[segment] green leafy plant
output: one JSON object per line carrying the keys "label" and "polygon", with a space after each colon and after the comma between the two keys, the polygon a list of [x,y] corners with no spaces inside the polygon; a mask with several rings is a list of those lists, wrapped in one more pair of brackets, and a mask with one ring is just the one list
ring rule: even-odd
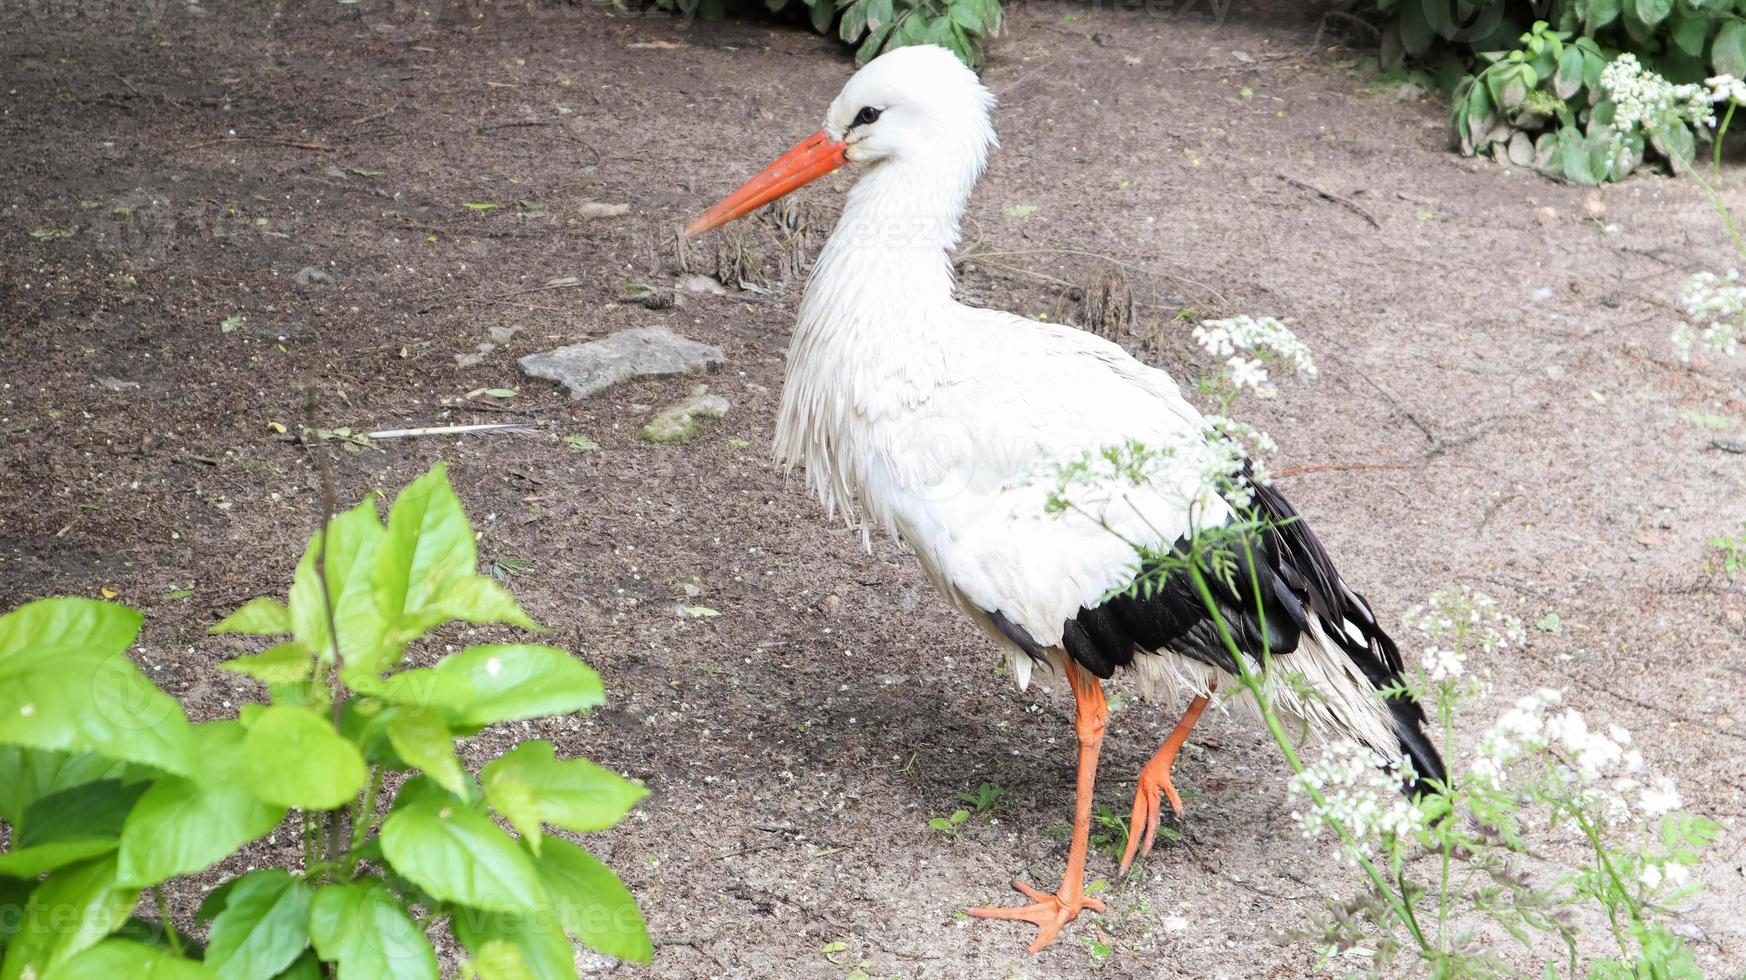
{"label": "green leafy plant", "polygon": [[[863,64],[887,50],[915,44],[931,43],[946,47],[972,68],[980,68],[986,59],[985,42],[998,34],[1002,18],[999,0],[845,0],[764,0],[764,6],[773,14],[789,9],[803,12],[809,25],[820,34],[836,33],[842,42],[855,47],[856,62]],[[675,12],[687,18],[720,19],[733,11],[729,0],[653,0],[657,8]]]}
{"label": "green leafy plant", "polygon": [[1649,120],[1647,127],[1616,126],[1613,114],[1620,100],[1601,85],[1601,69],[1628,54],[1645,76],[1664,80],[1673,87],[1696,86],[1712,75],[1746,79],[1746,0],[1428,0],[1377,0],[1385,18],[1382,63],[1387,70],[1409,61],[1432,66],[1440,80],[1459,79],[1451,116],[1464,153],[1489,155],[1587,185],[1618,179],[1643,163],[1645,150],[1677,171],[1688,168],[1710,121],[1689,113]]}
{"label": "green leafy plant", "polygon": [[1720,553],[1719,559],[1723,569],[1727,574],[1732,575],[1746,568],[1746,524],[1742,524],[1742,532],[1733,536],[1721,535],[1708,540],[1709,546]]}
{"label": "green leafy plant", "polygon": [[[470,646],[412,667],[415,643],[448,622],[539,628],[493,578],[477,574],[474,534],[440,465],[393,501],[385,526],[372,498],[329,520],[301,557],[287,599],[255,598],[213,627],[213,632],[273,638],[266,650],[247,653],[221,665],[264,684],[267,698],[242,705],[238,717],[191,723],[180,704],[157,688],[127,656],[143,622],[126,606],[78,598],[41,599],[0,616],[0,819],[10,826],[10,848],[0,855],[0,976],[6,980],[111,977],[418,978],[439,976],[429,930],[445,924],[462,951],[462,974],[479,978],[574,977],[572,938],[614,957],[647,961],[652,947],[633,898],[610,869],[570,840],[546,828],[591,833],[615,825],[647,791],[584,759],[561,759],[543,740],[523,741],[472,774],[456,755],[455,738],[476,735],[491,725],[585,711],[604,701],[600,678],[564,650],[526,642]],[[209,891],[196,916],[203,939],[178,932],[167,907],[164,884],[200,873],[263,837],[288,833],[302,851],[284,867],[271,864],[229,878]],[[149,890],[156,897],[157,916],[135,917],[135,904]],[[283,847],[251,855],[286,860]]]}
{"label": "green leafy plant", "polygon": [[1005,792],[1000,786],[985,782],[980,784],[975,792],[961,791],[957,794],[961,801],[970,806],[974,814],[987,814],[997,807]]}
{"label": "green leafy plant", "polygon": [[962,827],[968,820],[971,812],[965,809],[959,809],[944,817],[932,818],[927,822],[930,827],[954,837],[956,837]]}
{"label": "green leafy plant", "polygon": [[1677,173],[1690,169],[1697,155],[1697,140],[1709,138],[1713,117],[1710,92],[1697,84],[1675,85],[1644,69],[1637,56],[1602,47],[1592,36],[1575,36],[1539,20],[1520,39],[1519,48],[1477,53],[1482,70],[1465,78],[1455,90],[1450,117],[1464,154],[1488,156],[1590,186],[1625,177],[1648,159],[1660,159]]}

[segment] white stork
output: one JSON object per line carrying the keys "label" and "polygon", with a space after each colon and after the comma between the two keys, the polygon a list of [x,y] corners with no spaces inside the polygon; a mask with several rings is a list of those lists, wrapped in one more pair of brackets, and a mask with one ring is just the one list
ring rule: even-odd
{"label": "white stork", "polygon": [[[1124,507],[1098,514],[1046,514],[1047,481],[1034,478],[1039,465],[1123,444],[1204,445],[1204,420],[1169,377],[1090,333],[957,303],[951,259],[963,210],[995,139],[989,116],[995,100],[973,73],[942,47],[913,46],[886,53],[854,75],[828,109],[823,127],[694,221],[688,236],[718,227],[849,163],[861,169],[839,221],[813,268],[789,349],[775,448],[787,467],[802,466],[826,509],[866,528],[879,523],[909,544],[937,588],[1003,649],[1022,689],[1036,663],[1064,672],[1075,697],[1079,751],[1076,813],[1067,869],[1055,895],[1014,882],[1035,904],[970,910],[979,917],[1027,920],[1040,928],[1031,952],[1042,949],[1081,909],[1103,910],[1083,889],[1095,770],[1108,713],[1100,682],[1122,667],[1171,700],[1190,699],[1187,712],[1139,776],[1124,871],[1141,840],[1149,851],[1164,795],[1181,812],[1170,777],[1172,761],[1220,680],[1237,671],[1202,604],[1184,583],[1169,581],[1146,597],[1118,592],[1143,572],[1134,544],[1164,552],[1191,531],[1191,512],[1203,527],[1228,521],[1234,511],[1221,499],[1196,513],[1186,503],[1199,476],[1190,462],[1122,495]],[[1283,682],[1273,688],[1279,707],[1319,731],[1353,738],[1376,751],[1380,765],[1407,755],[1421,778],[1445,778],[1416,703],[1377,693],[1400,679],[1400,656],[1363,599],[1344,585],[1316,538],[1275,491],[1255,485],[1254,504],[1279,523],[1262,536],[1255,564],[1266,597],[1260,610],[1233,594],[1222,611],[1251,655],[1259,657],[1263,621],[1274,653],[1317,690],[1302,698]]]}

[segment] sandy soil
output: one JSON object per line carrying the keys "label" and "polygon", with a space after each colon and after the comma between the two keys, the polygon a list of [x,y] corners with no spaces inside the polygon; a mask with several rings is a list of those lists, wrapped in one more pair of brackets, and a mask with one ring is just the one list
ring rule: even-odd
{"label": "sandy soil", "polygon": [[[1176,770],[1191,798],[1181,832],[1050,950],[1030,958],[1027,929],[964,919],[966,905],[1011,901],[1014,875],[1052,885],[1064,861],[1073,745],[1065,690],[1011,691],[986,643],[940,604],[902,549],[877,538],[871,555],[767,461],[785,342],[801,286],[795,266],[826,232],[847,177],[804,194],[797,233],[758,225],[678,254],[673,229],[808,131],[851,68],[836,44],[776,24],[685,25],[599,6],[162,4],[157,9],[40,6],[0,23],[7,90],[0,105],[0,475],[0,604],[108,589],[149,614],[140,660],[201,718],[231,713],[249,682],[212,669],[238,647],[202,631],[249,596],[282,591],[319,508],[308,456],[270,426],[298,424],[313,380],[323,426],[362,429],[530,418],[538,437],[401,440],[335,456],[344,498],[396,487],[444,458],[480,529],[482,558],[526,562],[509,583],[529,610],[605,675],[612,704],[584,720],[531,728],[650,783],[654,796],[626,826],[590,842],[641,898],[658,948],[650,976],[977,977],[1306,976],[1315,954],[1288,934],[1351,877],[1296,834],[1284,802],[1284,767],[1256,732],[1213,717]],[[1284,485],[1388,622],[1432,590],[1463,583],[1488,591],[1530,623],[1556,612],[1564,629],[1489,665],[1500,693],[1556,684],[1584,711],[1630,726],[1653,763],[1678,776],[1693,807],[1728,824],[1700,879],[1710,888],[1677,915],[1711,976],[1746,968],[1744,586],[1710,571],[1705,540],[1746,520],[1746,458],[1710,446],[1746,428],[1746,364],[1676,362],[1667,343],[1683,278],[1728,258],[1718,221],[1695,186],[1645,176],[1593,193],[1449,153],[1441,104],[1376,89],[1311,12],[1277,6],[1159,16],[1039,3],[1015,11],[988,68],[1003,145],[972,205],[964,290],[979,303],[1070,318],[1102,255],[1120,259],[1139,306],[1121,341],[1184,377],[1197,369],[1175,310],[1291,316],[1324,370],[1255,418],[1282,443],[1275,467],[1324,466]],[[516,356],[655,323],[724,348],[728,367],[712,383],[734,406],[694,444],[655,448],[634,439],[638,426],[689,382],[636,382],[580,404],[516,372]],[[1174,716],[1132,698],[1113,719],[1099,801],[1125,813],[1136,772]],[[619,301],[630,283],[673,284],[683,267],[761,286],[658,310]],[[952,838],[927,826],[985,781],[1006,795]],[[674,595],[690,579],[719,618],[680,618]],[[477,365],[457,366],[496,326],[520,331]],[[1731,435],[1692,425],[1682,411],[1726,416]],[[474,764],[502,750],[501,735],[464,746]],[[624,217],[586,218],[589,202],[629,204]],[[507,406],[468,392],[517,386]],[[199,899],[193,884],[173,896],[184,916]],[[1094,937],[1115,949],[1101,966],[1086,946]]]}

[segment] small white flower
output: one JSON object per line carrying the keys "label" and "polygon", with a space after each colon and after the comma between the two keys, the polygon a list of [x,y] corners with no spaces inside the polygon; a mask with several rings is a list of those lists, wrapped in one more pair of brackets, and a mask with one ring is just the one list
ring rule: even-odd
{"label": "small white flower", "polygon": [[1678,810],[1684,805],[1677,787],[1670,777],[1660,776],[1655,779],[1653,785],[1643,790],[1640,797],[1640,807],[1645,816],[1653,818]]}
{"label": "small white flower", "polygon": [[1646,889],[1653,891],[1659,888],[1663,875],[1660,867],[1654,864],[1645,864],[1639,872],[1638,880]]}
{"label": "small white flower", "polygon": [[1746,104],[1746,82],[1726,74],[1708,78],[1704,84],[1711,90],[1712,101]]}
{"label": "small white flower", "polygon": [[1699,346],[1732,357],[1739,352],[1742,339],[1746,334],[1746,287],[1740,283],[1738,270],[1730,270],[1724,278],[1709,272],[1699,272],[1690,277],[1682,290],[1681,301],[1688,322],[1680,324],[1673,333],[1672,340],[1676,353],[1682,360],[1689,361]]}
{"label": "small white flower", "polygon": [[1423,666],[1432,681],[1439,683],[1461,677],[1465,672],[1466,656],[1456,649],[1433,646],[1426,649],[1422,657]]}

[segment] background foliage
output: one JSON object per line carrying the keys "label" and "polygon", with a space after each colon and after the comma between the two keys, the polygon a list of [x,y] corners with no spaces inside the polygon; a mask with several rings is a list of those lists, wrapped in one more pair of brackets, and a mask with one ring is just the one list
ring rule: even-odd
{"label": "background foliage", "polygon": [[1703,127],[1684,121],[1643,134],[1634,152],[1618,153],[1612,129],[1614,106],[1599,81],[1603,67],[1623,53],[1632,53],[1645,68],[1676,84],[1697,84],[1714,75],[1746,76],[1746,0],[1490,0],[1377,0],[1388,20],[1382,34],[1382,66],[1395,70],[1410,63],[1430,72],[1443,87],[1455,90],[1452,120],[1463,153],[1488,155],[1580,183],[1594,184],[1622,177],[1641,164],[1646,153],[1678,169],[1692,161]]}
{"label": "background foliage", "polygon": [[[934,43],[950,49],[970,67],[979,69],[986,60],[985,41],[998,33],[1002,15],[999,0],[813,0],[763,0],[763,7],[773,14],[803,16],[815,31],[826,35],[834,31],[844,43],[855,47],[857,63],[865,63],[886,50],[919,43]],[[659,9],[676,12],[687,18],[719,19],[730,13],[742,13],[741,0],[653,0]]]}

